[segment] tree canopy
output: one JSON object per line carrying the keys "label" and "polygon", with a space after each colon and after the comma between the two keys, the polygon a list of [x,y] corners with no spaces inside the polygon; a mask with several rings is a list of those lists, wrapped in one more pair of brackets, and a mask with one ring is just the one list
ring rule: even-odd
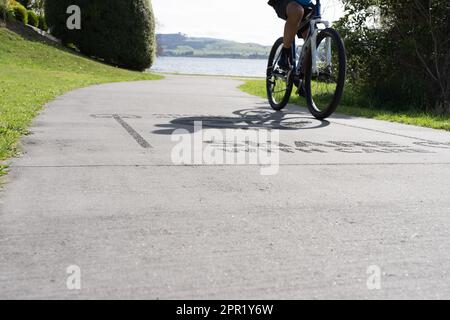
{"label": "tree canopy", "polygon": [[382,101],[390,104],[392,109],[404,106],[442,114],[450,114],[450,43],[449,39],[450,27],[449,19],[450,13],[450,7],[447,0],[343,0],[347,14],[337,23],[337,27],[344,38],[349,59],[349,68],[350,82],[364,94],[370,96],[376,101]]}

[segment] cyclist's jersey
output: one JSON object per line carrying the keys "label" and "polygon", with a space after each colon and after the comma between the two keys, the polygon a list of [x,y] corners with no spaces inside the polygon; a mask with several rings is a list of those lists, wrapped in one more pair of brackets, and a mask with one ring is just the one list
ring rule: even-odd
{"label": "cyclist's jersey", "polygon": [[[310,0],[292,0],[294,1],[300,4],[300,5],[307,6],[312,5],[312,1]],[[280,1],[283,1],[281,0],[270,0],[269,3],[271,6],[275,6],[279,4]]]}
{"label": "cyclist's jersey", "polygon": [[273,7],[277,14],[279,18],[284,19],[282,20],[287,20],[286,11],[286,9],[289,3],[293,1],[301,5],[306,8],[314,6],[311,0],[269,0],[268,4]]}
{"label": "cyclist's jersey", "polygon": [[312,3],[312,1],[310,0],[294,0],[300,4],[305,6],[313,4]]}

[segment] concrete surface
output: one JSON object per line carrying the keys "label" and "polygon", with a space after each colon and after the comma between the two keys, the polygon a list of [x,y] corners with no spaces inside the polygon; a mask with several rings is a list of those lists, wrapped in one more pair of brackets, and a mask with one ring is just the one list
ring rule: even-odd
{"label": "concrete surface", "polygon": [[[71,92],[51,102],[33,124],[30,134],[22,139],[23,156],[12,160],[10,173],[0,195],[0,298],[58,298],[77,299],[92,298],[203,299],[305,299],[450,298],[450,134],[446,132],[366,119],[336,116],[326,122],[315,121],[303,108],[291,106],[282,113],[272,112],[265,101],[237,91],[238,80],[213,77],[169,76],[163,81],[124,83],[96,86]],[[280,129],[281,166],[278,175],[262,176],[258,165],[175,165],[170,157],[176,142],[171,140],[171,132],[181,128],[191,130],[194,120],[202,120],[209,129]],[[66,270],[71,264],[81,268],[81,290],[68,290]],[[380,286],[381,290],[368,290],[370,265],[380,269]]]}

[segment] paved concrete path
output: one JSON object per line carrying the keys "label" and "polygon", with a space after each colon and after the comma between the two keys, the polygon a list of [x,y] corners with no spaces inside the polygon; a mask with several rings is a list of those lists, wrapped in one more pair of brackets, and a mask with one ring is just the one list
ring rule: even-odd
{"label": "paved concrete path", "polygon": [[[236,80],[208,77],[169,76],[162,81],[110,84],[78,90],[52,101],[33,124],[30,135],[22,139],[24,154],[11,162],[11,171],[0,195],[0,298],[225,298],[279,299],[328,298],[450,298],[450,134],[446,132],[365,119],[337,116],[325,123],[315,120],[303,109],[292,105],[282,113],[272,112],[265,101],[240,92]],[[259,165],[207,165],[179,166],[172,163],[171,154],[176,142],[171,139],[172,131],[183,128],[191,131],[195,120],[202,120],[207,132],[212,129],[273,128],[280,131],[281,168],[275,176],[262,176]],[[69,291],[66,286],[67,268],[72,265],[81,267],[81,290]],[[373,272],[372,285],[377,285],[377,267],[380,271],[381,290],[368,290],[368,271]]]}

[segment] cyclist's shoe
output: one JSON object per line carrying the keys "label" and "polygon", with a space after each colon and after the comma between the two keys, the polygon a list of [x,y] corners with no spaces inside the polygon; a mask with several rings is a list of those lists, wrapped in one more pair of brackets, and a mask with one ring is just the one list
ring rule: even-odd
{"label": "cyclist's shoe", "polygon": [[291,54],[292,56],[291,49],[292,48],[283,48],[282,51],[280,59],[278,63],[278,67],[282,70],[286,72],[289,72],[292,68],[292,59]]}

